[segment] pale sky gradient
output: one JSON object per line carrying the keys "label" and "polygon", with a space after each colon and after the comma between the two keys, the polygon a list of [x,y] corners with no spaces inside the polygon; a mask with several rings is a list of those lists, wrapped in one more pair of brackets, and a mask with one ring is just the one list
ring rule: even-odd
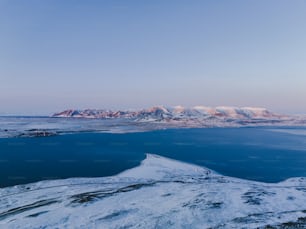
{"label": "pale sky gradient", "polygon": [[257,106],[266,107],[274,111],[288,113],[306,113],[306,1],[302,0],[187,0],[183,1],[175,0],[134,1],[128,0],[82,0],[0,0],[0,114],[48,114],[68,108],[108,108],[119,109],[149,107],[153,105],[181,105],[190,107],[196,105],[217,106],[221,105],[238,106]]}

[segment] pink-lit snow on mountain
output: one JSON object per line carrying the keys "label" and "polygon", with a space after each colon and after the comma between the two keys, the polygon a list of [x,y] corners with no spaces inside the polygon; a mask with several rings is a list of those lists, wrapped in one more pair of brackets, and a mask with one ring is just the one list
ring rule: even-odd
{"label": "pink-lit snow on mountain", "polygon": [[99,110],[94,109],[78,110],[66,110],[62,112],[54,114],[53,117],[62,117],[85,118],[126,118],[140,120],[169,120],[186,119],[184,120],[193,119],[214,118],[233,119],[275,119],[284,118],[288,116],[281,115],[271,112],[264,108],[250,107],[230,107],[226,106],[214,107],[196,106],[192,108],[186,108],[182,106],[168,107],[160,106],[156,106],[147,109],[135,110]]}

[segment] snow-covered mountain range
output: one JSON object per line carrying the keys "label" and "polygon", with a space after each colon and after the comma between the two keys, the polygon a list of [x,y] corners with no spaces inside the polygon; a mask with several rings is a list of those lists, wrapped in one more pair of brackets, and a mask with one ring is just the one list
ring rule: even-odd
{"label": "snow-covered mountain range", "polygon": [[136,110],[98,110],[94,109],[78,110],[68,110],[52,115],[52,117],[71,118],[103,119],[122,119],[140,122],[145,122],[160,123],[181,126],[222,126],[257,125],[269,125],[282,124],[286,125],[295,124],[303,124],[302,119],[296,116],[295,117],[291,116],[274,113],[265,108],[249,107],[228,107],[224,106],[220,107],[216,107],[196,106],[191,108],[187,108],[180,106],[170,107],[157,106],[146,109]]}
{"label": "snow-covered mountain range", "polygon": [[276,114],[269,111],[265,108],[249,107],[241,107],[243,108],[235,107],[214,107],[216,108],[201,106],[196,106],[192,108],[186,108],[181,106],[169,107],[160,106],[156,106],[147,109],[135,110],[98,110],[94,109],[76,110],[71,109],[52,115],[52,117],[63,117],[86,118],[127,118],[139,120],[178,120],[182,119],[203,118],[209,118],[213,117],[217,118],[230,119],[275,119],[284,118],[288,116]]}
{"label": "snow-covered mountain range", "polygon": [[283,115],[272,112],[264,108],[246,107],[239,108],[237,107],[214,107],[196,106],[192,108],[187,108],[180,106],[172,107],[157,106],[146,109],[134,110],[99,110],[95,109],[77,110],[70,109],[53,115],[50,117],[0,117],[0,138],[5,137],[26,137],[49,136],[59,134],[83,132],[105,132],[120,133],[148,131],[169,128],[196,128],[219,127],[266,126],[306,126],[306,116]]}

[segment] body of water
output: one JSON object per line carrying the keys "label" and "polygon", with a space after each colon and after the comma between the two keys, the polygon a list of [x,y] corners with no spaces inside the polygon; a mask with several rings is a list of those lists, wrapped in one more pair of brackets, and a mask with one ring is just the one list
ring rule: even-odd
{"label": "body of water", "polygon": [[43,180],[76,177],[98,177],[114,175],[130,168],[137,166],[145,157],[145,153],[152,153],[207,167],[225,175],[264,182],[277,182],[291,177],[306,176],[306,136],[290,133],[296,129],[279,129],[275,131],[265,128],[213,128],[209,129],[181,129],[161,130],[148,132],[119,134],[101,133],[90,133],[72,134],[49,137],[27,138],[0,138],[0,187],[10,186]]}

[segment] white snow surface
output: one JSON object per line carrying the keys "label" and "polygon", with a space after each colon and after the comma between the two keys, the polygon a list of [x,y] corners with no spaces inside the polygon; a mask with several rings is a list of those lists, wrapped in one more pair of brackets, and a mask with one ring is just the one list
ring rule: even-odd
{"label": "white snow surface", "polygon": [[112,177],[96,178],[77,178],[61,180],[45,181],[26,185],[22,185],[0,189],[0,228],[118,228],[257,228],[263,228],[268,225],[278,225],[288,222],[294,222],[306,216],[306,178],[294,178],[278,183],[262,183],[233,178],[220,175],[206,168],[180,162],[155,155],[148,154],[146,158],[139,166]]}

